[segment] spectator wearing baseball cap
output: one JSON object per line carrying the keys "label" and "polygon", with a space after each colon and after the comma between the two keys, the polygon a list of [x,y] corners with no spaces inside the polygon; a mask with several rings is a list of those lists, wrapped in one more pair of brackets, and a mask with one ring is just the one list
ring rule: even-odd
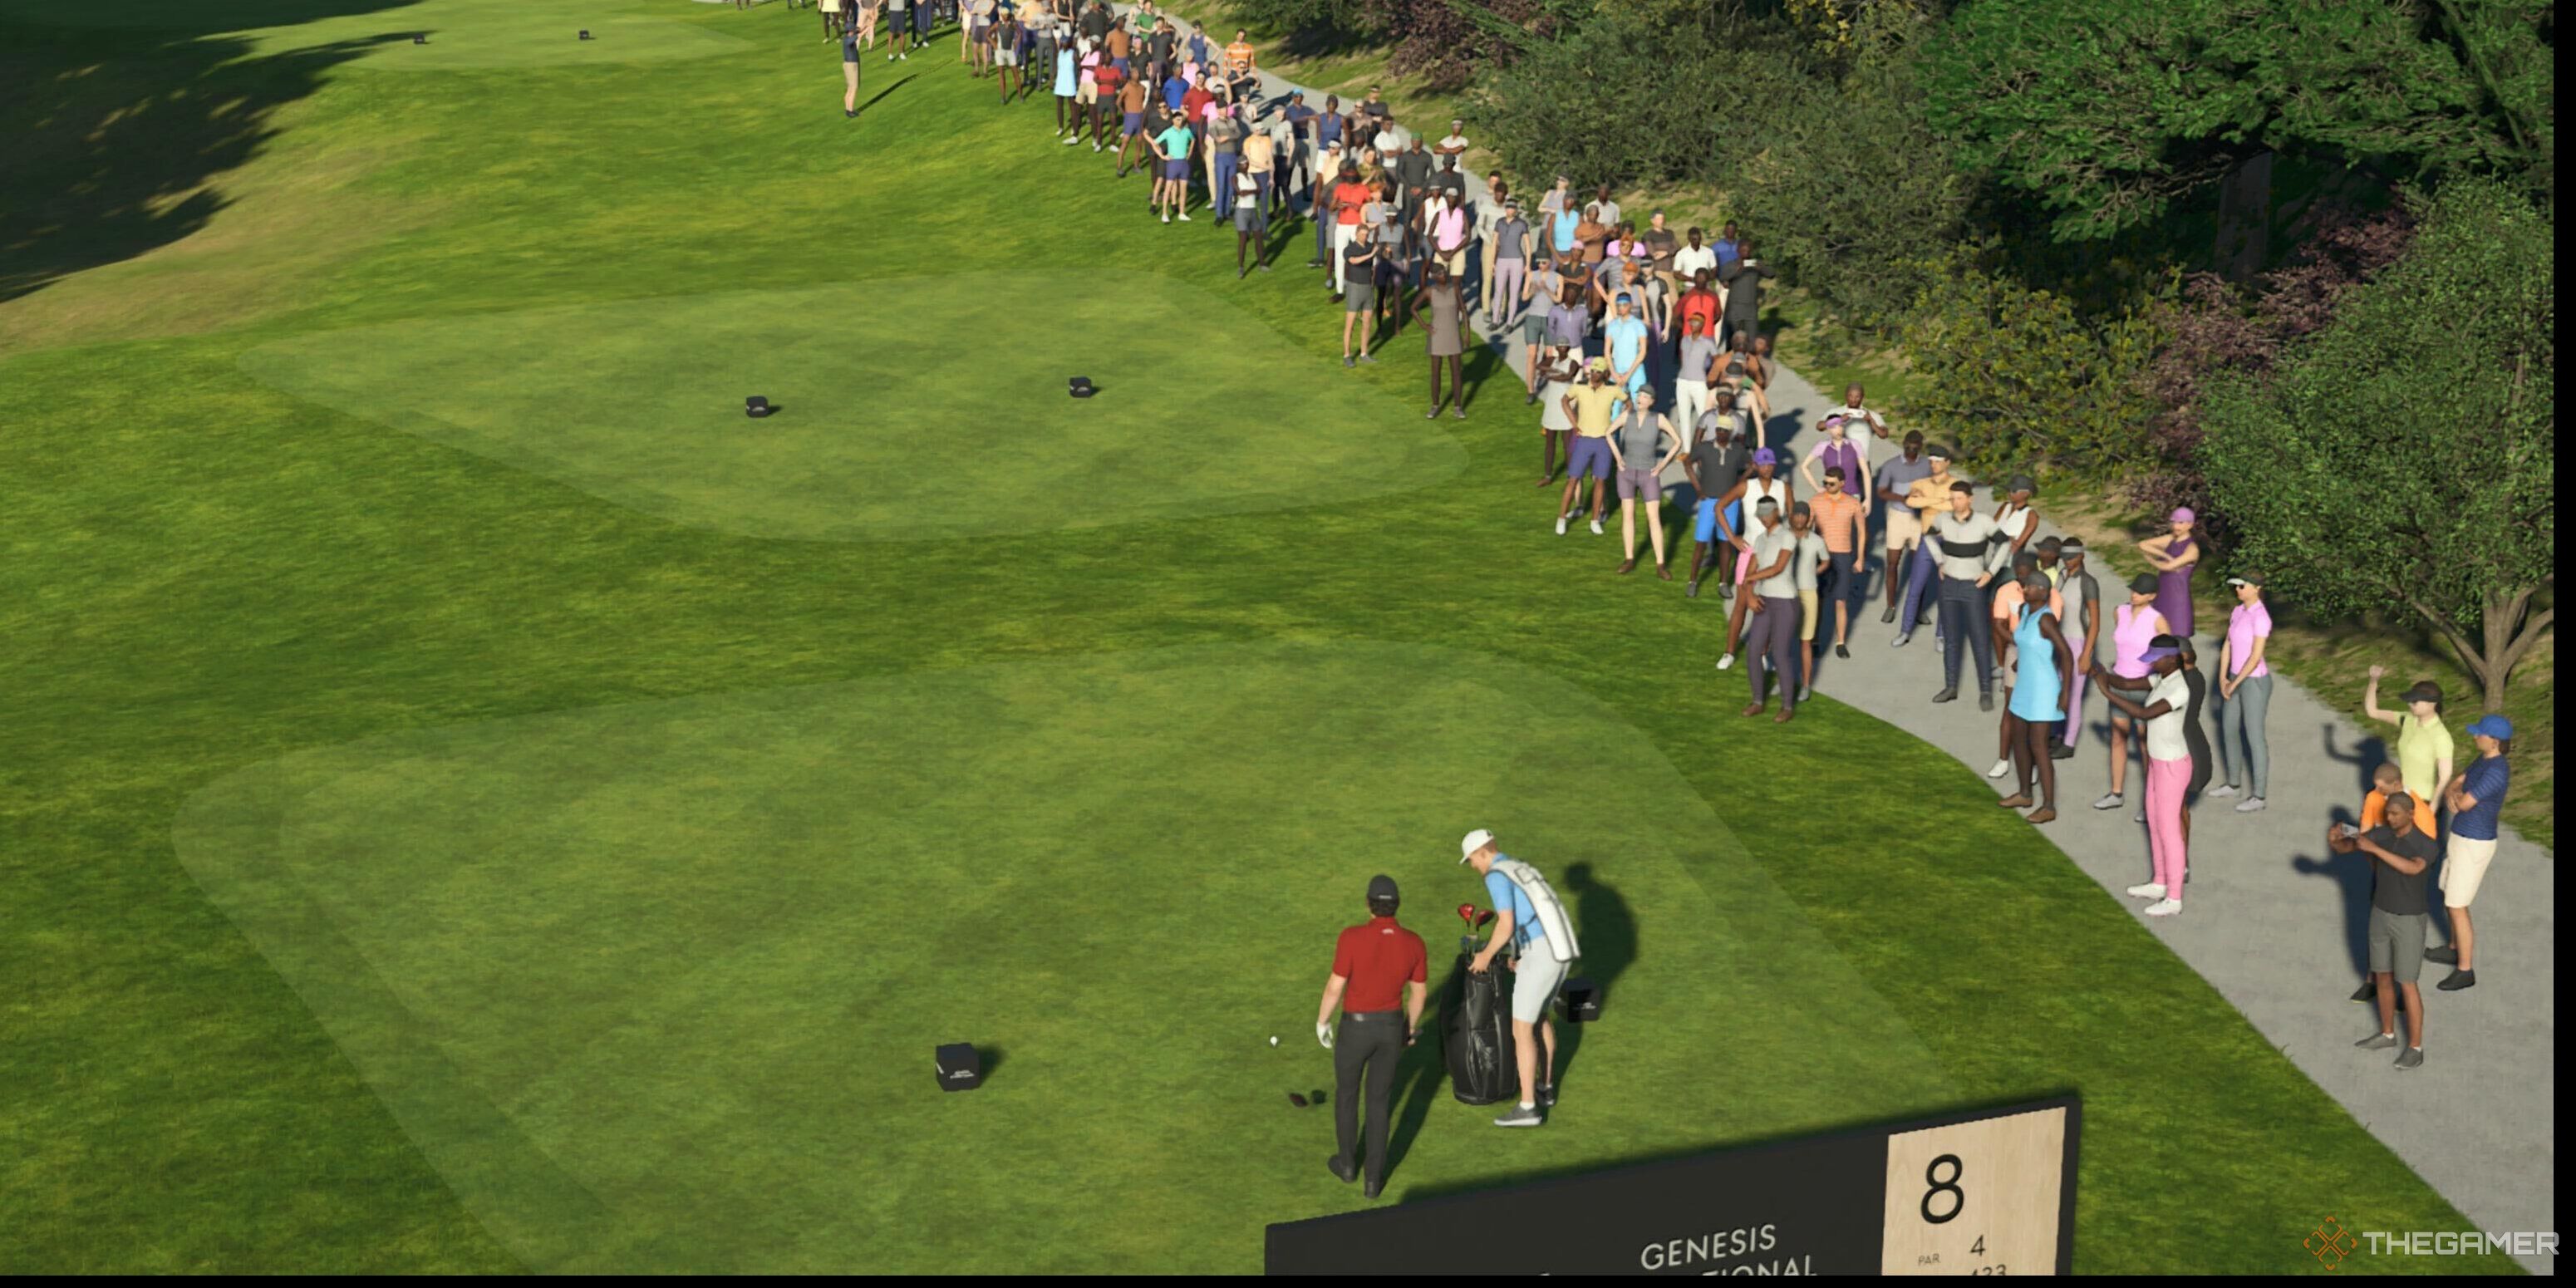
{"label": "spectator wearing baseball cap", "polygon": [[[2145,679],[2120,676],[2095,664],[2093,678],[2111,707],[2144,727],[2148,766],[2144,813],[2149,832],[2151,880],[2127,889],[2129,896],[2149,900],[2146,915],[2168,916],[2180,913],[2187,870],[2187,837],[2183,816],[2193,763],[2184,729],[2191,699],[2178,647],[2168,643],[2148,646],[2140,656],[2149,673]],[[2144,693],[2143,702],[2129,695]]]}
{"label": "spectator wearing baseball cap", "polygon": [[2219,767],[2225,781],[2207,794],[2213,798],[2231,798],[2246,793],[2234,811],[2241,813],[2259,812],[2266,807],[2269,760],[2265,726],[2273,682],[2264,656],[2273,624],[2263,597],[2263,577],[2258,573],[2240,573],[2226,579],[2238,602],[2231,612],[2219,662],[2220,735],[2218,749]]}
{"label": "spectator wearing baseball cap", "polygon": [[2364,714],[2371,719],[2389,722],[2398,728],[2397,759],[2409,794],[2425,800],[2442,799],[2442,788],[2451,779],[2455,742],[2441,718],[2443,695],[2440,686],[2429,679],[2417,681],[2401,696],[2406,708],[2401,712],[2384,709],[2378,705],[2379,682],[2385,673],[2385,667],[2372,665],[2364,697]]}
{"label": "spectator wearing baseball cap", "polygon": [[[1334,1052],[1337,1151],[1328,1160],[1328,1169],[1345,1183],[1356,1179],[1366,1161],[1365,1198],[1379,1197],[1387,1164],[1391,1101],[1403,1050],[1413,1044],[1427,995],[1427,950],[1420,936],[1398,924],[1399,892],[1395,879],[1382,873],[1369,880],[1366,897],[1370,919],[1339,932],[1330,974],[1321,997],[1315,1032],[1321,1045]],[[1366,1159],[1359,1157],[1361,1096],[1367,1098]],[[1332,1019],[1337,1007],[1342,1013],[1337,1035]]]}
{"label": "spectator wearing baseball cap", "polygon": [[2515,728],[2506,716],[2490,713],[2473,722],[2467,729],[2479,755],[2465,771],[2448,782],[2444,796],[2453,816],[2440,883],[2449,912],[2451,944],[2427,952],[2430,959],[2452,965],[2455,969],[2436,986],[2446,992],[2475,986],[2474,957],[2475,940],[2470,910],[2498,847],[2501,808],[2511,786],[2508,755]]}

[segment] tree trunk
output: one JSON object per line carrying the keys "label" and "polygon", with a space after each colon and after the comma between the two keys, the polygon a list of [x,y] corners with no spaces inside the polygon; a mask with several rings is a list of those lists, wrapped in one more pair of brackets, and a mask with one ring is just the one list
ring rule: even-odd
{"label": "tree trunk", "polygon": [[2218,273],[2236,283],[2252,282],[2263,270],[2268,262],[2274,154],[2264,149],[2241,162],[2222,181],[2218,198],[2217,229],[2213,258]]}
{"label": "tree trunk", "polygon": [[2449,615],[2438,611],[2411,592],[2400,590],[2400,595],[2446,643],[2481,685],[2483,709],[2490,713],[2501,711],[2510,675],[2554,623],[2554,606],[2524,618],[2532,599],[2544,586],[2554,583],[2554,575],[2537,584],[2512,593],[2490,592],[2481,608],[2481,640],[2471,640]]}

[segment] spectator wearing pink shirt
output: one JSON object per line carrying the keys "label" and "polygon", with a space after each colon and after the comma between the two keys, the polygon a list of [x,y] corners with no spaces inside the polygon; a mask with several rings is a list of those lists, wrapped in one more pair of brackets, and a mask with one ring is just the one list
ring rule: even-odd
{"label": "spectator wearing pink shirt", "polygon": [[2263,599],[2263,577],[2246,572],[2226,579],[2239,601],[2231,612],[2219,662],[2220,734],[2218,750],[2224,784],[2206,793],[2213,798],[2233,797],[2250,788],[2234,811],[2241,813],[2258,812],[2266,808],[2269,760],[2265,726],[2273,684],[2265,656],[2273,621]]}

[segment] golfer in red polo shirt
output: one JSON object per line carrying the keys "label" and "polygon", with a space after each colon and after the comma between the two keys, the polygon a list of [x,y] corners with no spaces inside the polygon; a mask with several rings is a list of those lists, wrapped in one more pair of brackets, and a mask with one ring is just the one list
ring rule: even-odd
{"label": "golfer in red polo shirt", "polygon": [[[1376,1199],[1382,1190],[1388,1147],[1391,1099],[1403,1050],[1410,1045],[1427,997],[1427,951],[1420,937],[1395,922],[1399,899],[1396,881],[1384,874],[1372,877],[1366,892],[1371,919],[1339,933],[1331,975],[1323,991],[1315,1030],[1320,1043],[1335,1052],[1337,1152],[1327,1160],[1333,1174],[1347,1183],[1359,1175],[1355,1150],[1359,1129],[1359,1092],[1364,1075],[1368,1105],[1366,1198]],[[1338,1005],[1343,1010],[1338,1042],[1330,1019]]]}

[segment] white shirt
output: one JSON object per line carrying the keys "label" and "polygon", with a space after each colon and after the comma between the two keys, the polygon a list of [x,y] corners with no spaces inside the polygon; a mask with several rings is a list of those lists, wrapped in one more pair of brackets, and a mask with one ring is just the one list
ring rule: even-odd
{"label": "white shirt", "polygon": [[1436,146],[1436,150],[1445,153],[1461,153],[1469,146],[1468,141],[1463,135],[1453,133],[1442,138]]}
{"label": "white shirt", "polygon": [[1755,589],[1762,597],[1772,599],[1794,599],[1798,588],[1796,584],[1796,536],[1784,518],[1766,532],[1760,518],[1748,518],[1749,535],[1748,540],[1752,558],[1748,574],[1768,569],[1785,551],[1791,554],[1790,567],[1755,584]]}
{"label": "white shirt", "polygon": [[2172,674],[2155,677],[2143,705],[2150,708],[2160,701],[2168,703],[2171,711],[2148,721],[2146,740],[2149,759],[2168,761],[2189,759],[2189,748],[2186,733],[2189,692],[2188,684],[2179,669]]}
{"label": "white shirt", "polygon": [[1409,139],[1400,128],[1389,123],[1374,136],[1372,143],[1381,154],[1382,165],[1390,169],[1394,167],[1397,155],[1409,145]]}
{"label": "white shirt", "polygon": [[1696,273],[1703,270],[1714,272],[1717,265],[1717,257],[1713,247],[1705,245],[1693,247],[1686,243],[1676,250],[1673,261],[1673,270],[1685,282],[1692,280]]}

